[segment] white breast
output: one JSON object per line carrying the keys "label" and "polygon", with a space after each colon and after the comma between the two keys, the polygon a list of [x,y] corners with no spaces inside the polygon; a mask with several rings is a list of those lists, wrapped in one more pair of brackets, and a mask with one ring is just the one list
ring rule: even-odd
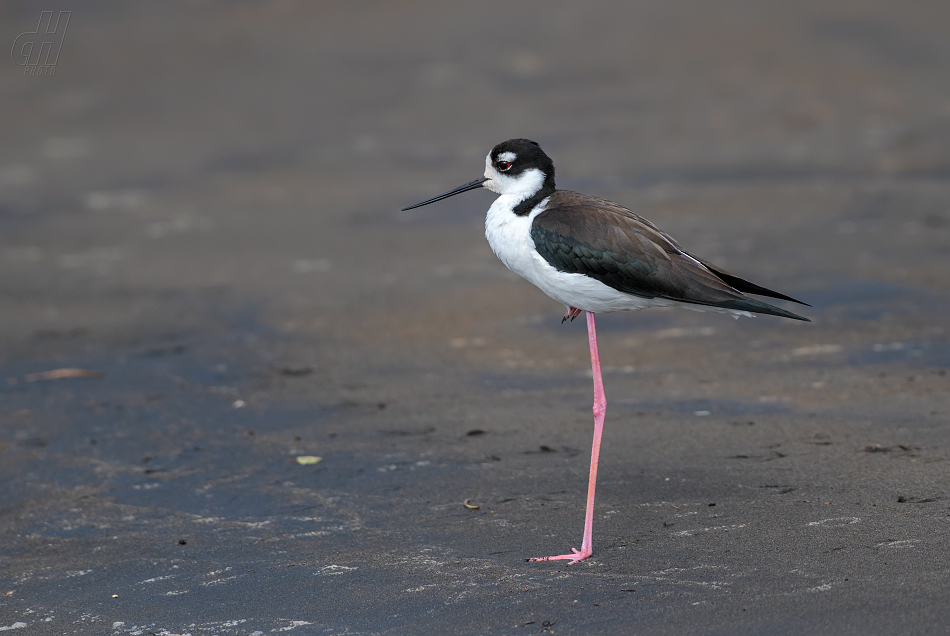
{"label": "white breast", "polygon": [[534,218],[544,210],[549,199],[544,200],[527,215],[521,216],[515,214],[512,209],[524,199],[521,195],[501,195],[494,202],[486,215],[486,237],[495,254],[507,267],[539,288],[548,296],[567,307],[573,307],[595,313],[604,313],[662,306],[677,306],[696,311],[710,311],[749,316],[749,313],[685,303],[658,298],[648,299],[621,292],[583,274],[560,272],[541,257],[536,250],[530,232]]}
{"label": "white breast", "polygon": [[534,283],[532,276],[534,269],[532,255],[536,254],[530,232],[533,220],[543,209],[548,199],[544,200],[526,216],[515,215],[512,208],[521,202],[521,197],[510,195],[502,195],[497,198],[488,211],[486,218],[486,237],[495,254],[508,268]]}

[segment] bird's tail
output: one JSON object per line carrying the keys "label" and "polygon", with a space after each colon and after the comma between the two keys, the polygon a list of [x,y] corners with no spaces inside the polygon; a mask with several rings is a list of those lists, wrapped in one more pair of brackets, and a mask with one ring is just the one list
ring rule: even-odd
{"label": "bird's tail", "polygon": [[726,301],[715,303],[715,306],[741,311],[779,316],[801,321],[811,322],[810,319],[769,304],[749,298]]}

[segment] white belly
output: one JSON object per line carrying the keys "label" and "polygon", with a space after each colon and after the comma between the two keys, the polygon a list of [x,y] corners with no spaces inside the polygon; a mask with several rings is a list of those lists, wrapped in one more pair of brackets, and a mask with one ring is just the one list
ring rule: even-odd
{"label": "white belly", "polygon": [[560,272],[541,257],[534,248],[530,233],[533,219],[544,210],[547,198],[525,216],[518,216],[510,210],[521,201],[508,194],[497,198],[488,211],[486,218],[486,237],[495,254],[507,267],[539,288],[548,296],[567,307],[573,307],[594,313],[603,313],[666,306],[677,306],[697,311],[714,311],[750,317],[750,313],[679,302],[658,298],[648,299],[621,292],[583,274]]}

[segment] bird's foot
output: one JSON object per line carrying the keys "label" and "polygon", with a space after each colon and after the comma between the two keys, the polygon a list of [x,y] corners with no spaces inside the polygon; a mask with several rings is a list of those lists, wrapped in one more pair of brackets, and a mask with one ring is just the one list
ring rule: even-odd
{"label": "bird's foot", "polygon": [[570,307],[566,312],[562,320],[562,324],[569,319],[573,322],[573,320],[579,316],[583,311],[574,307]]}
{"label": "bird's foot", "polygon": [[568,566],[574,564],[591,556],[593,554],[591,549],[579,551],[572,547],[572,554],[568,554],[555,556],[532,558],[528,560],[531,562],[539,562],[561,560],[569,560]]}

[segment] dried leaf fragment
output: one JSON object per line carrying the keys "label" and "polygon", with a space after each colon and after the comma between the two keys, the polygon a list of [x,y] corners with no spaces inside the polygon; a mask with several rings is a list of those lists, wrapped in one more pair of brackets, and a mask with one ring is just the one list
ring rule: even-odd
{"label": "dried leaf fragment", "polygon": [[29,383],[38,381],[53,380],[72,378],[100,378],[105,375],[103,372],[76,368],[61,368],[48,371],[28,374],[24,377],[25,382]]}

